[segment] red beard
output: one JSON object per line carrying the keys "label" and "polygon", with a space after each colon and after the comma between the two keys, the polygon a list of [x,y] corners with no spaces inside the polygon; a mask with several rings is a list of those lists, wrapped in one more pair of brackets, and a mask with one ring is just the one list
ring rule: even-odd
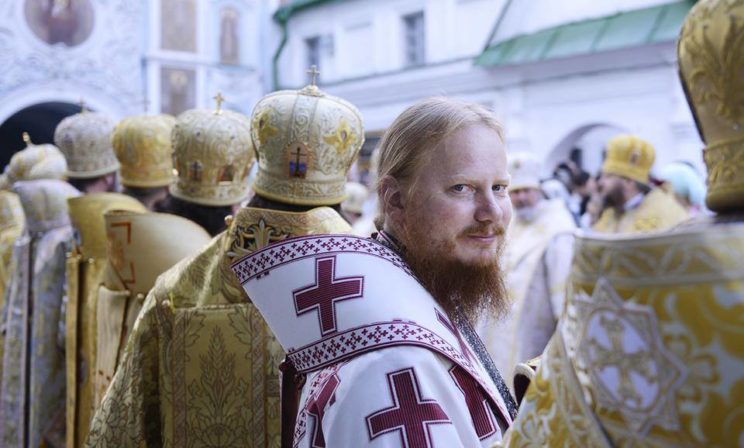
{"label": "red beard", "polygon": [[[404,228],[400,239],[404,247],[403,256],[421,283],[452,318],[457,310],[473,325],[484,312],[496,318],[502,317],[506,311],[506,290],[500,261],[504,243],[504,229],[496,228],[495,233],[501,238],[491,260],[469,263],[453,258],[455,242],[450,241],[434,244],[428,237],[428,232],[419,226],[418,228]],[[465,230],[462,234],[479,234],[488,233],[492,226],[486,225],[477,225]],[[416,222],[414,219],[406,222]]]}

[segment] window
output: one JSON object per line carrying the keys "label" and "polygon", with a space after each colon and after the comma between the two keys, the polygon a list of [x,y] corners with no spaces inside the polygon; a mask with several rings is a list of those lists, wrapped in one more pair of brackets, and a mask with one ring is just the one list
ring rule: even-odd
{"label": "window", "polygon": [[[311,37],[305,39],[306,53],[307,57],[305,62],[306,64],[306,69],[308,69],[314,65],[319,69],[321,73],[325,71],[326,73],[334,55],[334,40],[332,34],[328,34],[324,35],[319,35]],[[318,76],[317,81],[323,78],[322,74]]]}
{"label": "window", "polygon": [[320,58],[321,40],[320,36],[316,36],[309,38],[305,39],[306,51],[307,56],[306,61],[306,67],[309,68],[312,66],[320,67]]}
{"label": "window", "polygon": [[424,64],[425,60],[425,44],[424,15],[423,11],[403,16],[404,28],[404,62],[406,66],[416,66]]}

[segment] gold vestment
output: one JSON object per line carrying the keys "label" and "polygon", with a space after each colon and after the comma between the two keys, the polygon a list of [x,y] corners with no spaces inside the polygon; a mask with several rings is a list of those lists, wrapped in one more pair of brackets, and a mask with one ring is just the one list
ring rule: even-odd
{"label": "gold vestment", "polygon": [[16,181],[12,187],[21,199],[26,219],[24,231],[14,246],[13,262],[15,266],[9,283],[3,312],[2,327],[5,335],[2,376],[0,387],[0,446],[7,448],[45,445],[55,447],[64,445],[65,387],[64,344],[61,312],[63,308],[65,255],[72,245],[73,234],[68,213],[67,199],[79,195],[78,191],[65,182],[57,180]]}
{"label": "gold vestment", "polygon": [[278,366],[285,355],[260,314],[249,301],[230,269],[230,264],[245,255],[276,241],[295,236],[326,233],[349,233],[350,227],[333,209],[320,207],[301,214],[251,208],[241,208],[225,232],[217,236],[199,253],[180,262],[162,275],[148,295],[131,334],[116,374],[92,423],[88,447],[141,447],[145,446],[188,447],[236,446],[263,447],[278,447],[280,443],[279,378]]}
{"label": "gold vestment", "polygon": [[92,379],[95,375],[96,331],[96,306],[98,290],[106,263],[106,241],[103,215],[107,210],[120,209],[146,211],[145,207],[136,200],[124,195],[115,193],[96,193],[75,198],[69,200],[69,208],[71,221],[78,235],[78,242],[68,255],[66,263],[67,287],[67,302],[65,320],[66,391],[67,399],[66,412],[67,428],[66,435],[68,447],[81,446],[87,435],[94,408]]}
{"label": "gold vestment", "polygon": [[593,230],[604,233],[645,233],[666,230],[680,223],[690,217],[687,212],[671,194],[660,188],[654,188],[646,195],[638,207],[626,211],[619,217],[614,209],[610,208],[604,211],[597,222],[593,225]]}
{"label": "gold vestment", "polygon": [[133,212],[114,210],[104,215],[108,245],[108,264],[104,272],[103,281],[98,290],[97,315],[97,344],[94,386],[94,407],[97,409],[113,377],[129,335],[147,294],[153,286],[158,276],[184,258],[195,253],[208,244],[211,238],[205,230],[189,220],[171,214]]}
{"label": "gold vestment", "polygon": [[532,446],[625,447],[733,446],[744,438],[744,379],[741,372],[744,364],[744,277],[741,270],[744,260],[744,223],[681,230],[665,235],[641,238],[579,238],[577,242],[566,311],[542,358],[540,367],[527,392],[506,445],[513,447]]}

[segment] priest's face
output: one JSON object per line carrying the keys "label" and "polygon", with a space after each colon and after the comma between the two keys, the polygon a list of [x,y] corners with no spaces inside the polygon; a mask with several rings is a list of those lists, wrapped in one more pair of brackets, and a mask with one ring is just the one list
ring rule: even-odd
{"label": "priest's face", "polygon": [[483,307],[485,301],[499,301],[503,288],[499,263],[505,232],[512,215],[511,202],[507,192],[509,177],[504,146],[498,133],[484,125],[470,125],[455,132],[441,142],[417,168],[414,183],[403,200],[402,225],[398,236],[406,249],[408,261],[424,284],[441,303],[457,295],[465,312],[476,312]]}

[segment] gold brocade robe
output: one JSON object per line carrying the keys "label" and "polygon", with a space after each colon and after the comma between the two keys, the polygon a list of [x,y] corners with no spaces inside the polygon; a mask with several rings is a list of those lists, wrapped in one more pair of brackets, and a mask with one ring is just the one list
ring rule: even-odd
{"label": "gold brocade robe", "polygon": [[[12,275],[14,269],[13,256],[13,248],[15,243],[22,234],[25,218],[19,198],[16,194],[8,191],[0,191],[0,311],[5,305],[6,289]],[[4,336],[5,332],[0,323],[0,359],[2,361],[4,345]],[[2,362],[0,361],[0,379],[2,375]]]}
{"label": "gold brocade robe", "polygon": [[[552,244],[549,260],[545,260],[546,250],[557,235],[570,233],[577,228],[573,218],[561,199],[543,201],[538,206],[538,213],[533,221],[527,222],[514,219],[508,233],[504,269],[510,306],[509,313],[501,319],[485,318],[479,325],[478,331],[496,366],[511,388],[515,365],[540,354],[555,328],[555,323],[562,310],[562,291],[567,277],[571,259],[571,237],[564,237],[560,244]],[[565,239],[569,240],[568,244],[562,244]]]}
{"label": "gold brocade robe", "polygon": [[634,238],[581,237],[577,240],[565,313],[544,353],[538,370],[527,391],[518,416],[505,439],[504,447],[725,447],[741,446],[744,435],[744,222],[678,229],[663,235]]}
{"label": "gold brocade robe", "polygon": [[66,427],[67,447],[80,447],[86,438],[94,408],[93,395],[93,378],[95,374],[96,334],[96,305],[98,294],[98,288],[102,281],[106,260],[106,240],[103,214],[108,210],[119,209],[146,211],[145,206],[128,196],[115,193],[97,193],[69,199],[70,218],[79,240],[68,256],[66,263],[67,289],[67,302],[65,319],[66,393]]}
{"label": "gold brocade robe", "polygon": [[88,447],[208,447],[221,446],[278,447],[280,443],[279,378],[278,366],[285,355],[258,311],[249,301],[230,269],[230,264],[239,258],[272,242],[295,236],[328,233],[348,233],[351,227],[333,210],[322,206],[302,214],[251,208],[241,208],[225,232],[219,235],[201,252],[179,263],[162,275],[147,297],[128,342],[122,360],[91,427]]}
{"label": "gold brocade robe", "polygon": [[97,314],[97,346],[94,385],[94,405],[97,410],[113,377],[131,331],[147,294],[154,285],[158,276],[181,260],[203,248],[211,239],[210,235],[199,225],[179,216],[169,214],[133,212],[116,210],[105,214],[106,234],[108,245],[108,264],[98,291]]}
{"label": "gold brocade robe", "polygon": [[4,448],[38,447],[42,442],[51,447],[64,446],[64,415],[65,379],[63,330],[60,326],[65,284],[64,267],[65,254],[72,245],[73,234],[67,210],[67,199],[80,193],[67,183],[57,180],[16,181],[14,188],[22,202],[26,219],[23,235],[15,243],[13,256],[15,267],[8,288],[7,301],[3,310],[2,325],[5,333],[2,376],[0,391],[0,445]]}
{"label": "gold brocade robe", "polygon": [[643,233],[666,230],[673,227],[689,218],[689,214],[673,195],[660,188],[653,188],[644,198],[639,206],[625,212],[618,218],[616,210],[610,208],[604,211],[597,222],[593,225],[593,230],[603,233]]}
{"label": "gold brocade robe", "polygon": [[0,191],[0,309],[4,303],[6,287],[12,273],[12,262],[13,245],[22,233],[25,220],[20,200],[16,194],[8,191]]}

